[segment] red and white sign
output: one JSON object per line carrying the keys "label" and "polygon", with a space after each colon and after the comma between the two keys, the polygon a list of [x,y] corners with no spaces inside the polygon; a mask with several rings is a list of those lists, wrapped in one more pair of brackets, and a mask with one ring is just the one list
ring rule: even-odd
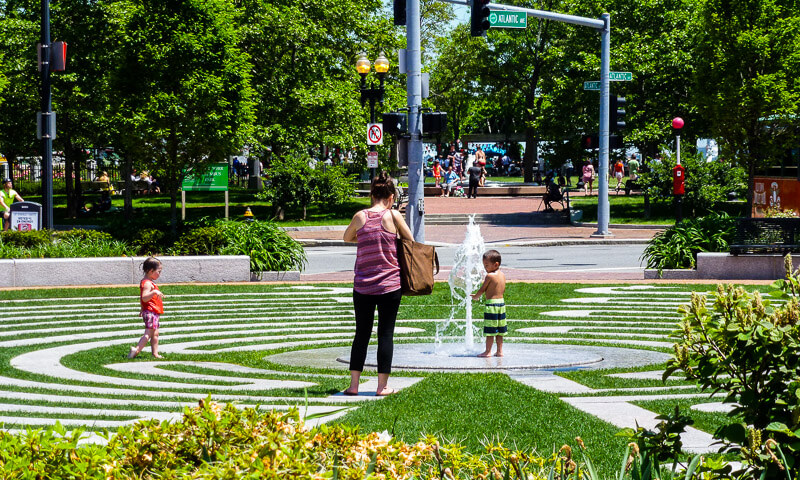
{"label": "red and white sign", "polygon": [[367,154],[367,167],[370,168],[378,168],[379,164],[378,156],[378,152],[374,151],[369,151]]}
{"label": "red and white sign", "polygon": [[367,145],[383,145],[383,128],[381,123],[375,123],[373,124],[367,124]]}

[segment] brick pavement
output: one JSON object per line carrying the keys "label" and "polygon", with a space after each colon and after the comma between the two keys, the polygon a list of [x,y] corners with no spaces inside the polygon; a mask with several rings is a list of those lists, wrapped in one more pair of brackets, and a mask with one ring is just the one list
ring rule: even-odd
{"label": "brick pavement", "polygon": [[[583,240],[600,241],[602,239],[591,239],[591,235],[597,230],[594,226],[548,225],[495,225],[481,224],[481,230],[485,241],[492,243],[527,243]],[[470,199],[450,197],[431,197],[425,199],[426,213],[433,214],[500,214],[529,213],[538,207],[539,197],[480,197],[476,199]],[[460,244],[463,240],[467,226],[451,225],[425,225],[425,242]],[[637,241],[642,242],[651,238],[661,229],[655,228],[624,228],[611,226],[614,241]],[[341,241],[342,229],[313,231],[306,230],[288,232],[294,239]]]}
{"label": "brick pavement", "polygon": [[[661,230],[657,228],[610,228],[613,238],[607,239],[590,238],[597,226],[545,225],[503,225],[481,224],[481,232],[485,242],[498,245],[539,245],[617,243],[644,243]],[[540,197],[478,197],[478,199],[425,197],[426,214],[488,214],[493,213],[500,214],[529,213],[537,208]],[[538,271],[506,268],[506,274],[510,281],[595,281],[601,279],[605,281],[642,281],[642,270],[605,271],[601,273],[594,271]],[[425,239],[427,243],[457,245],[464,240],[467,225],[425,225]],[[328,245],[340,243],[345,226],[287,232],[294,238],[307,241],[310,246],[316,240]],[[301,281],[352,281],[352,272],[330,272],[316,275],[302,274]],[[451,267],[443,265],[442,271],[436,277],[437,281],[446,281]]]}

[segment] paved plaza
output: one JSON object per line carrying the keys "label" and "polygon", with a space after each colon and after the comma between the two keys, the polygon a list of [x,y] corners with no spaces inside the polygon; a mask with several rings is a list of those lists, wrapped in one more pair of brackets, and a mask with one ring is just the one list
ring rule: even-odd
{"label": "paved plaza", "polygon": [[[351,288],[288,284],[259,292],[172,294],[165,299],[160,351],[167,357],[159,362],[148,358],[147,348],[139,360],[125,360],[125,354],[141,333],[137,296],[83,297],[77,289],[73,297],[56,299],[30,298],[4,301],[4,312],[16,321],[3,323],[0,350],[5,360],[0,379],[0,420],[8,430],[54,425],[57,420],[67,427],[85,426],[94,432],[148,418],[177,419],[183,408],[210,394],[217,400],[267,408],[285,408],[306,403],[305,390],[324,384],[334,385],[328,395],[310,397],[302,414],[330,413],[314,422],[327,421],[344,413],[342,406],[356,408],[362,403],[381,400],[368,393],[353,397],[333,393],[347,385],[347,365],[340,360],[347,355],[354,328]],[[554,374],[553,368],[605,368],[615,366],[630,369],[663,363],[672,344],[668,337],[678,321],[677,307],[688,300],[688,291],[661,285],[612,285],[577,288],[554,305],[509,304],[508,358],[472,370],[467,364],[457,370],[502,372],[531,387],[560,395],[569,404],[620,427],[654,426],[656,414],[632,403],[646,400],[688,398],[708,408],[708,394],[695,393],[693,385],[672,381],[666,385],[604,389],[592,388]],[[396,338],[399,363],[390,384],[399,390],[420,382],[419,369],[438,369],[447,358],[420,362],[415,357],[434,341],[427,332],[439,318],[410,318],[405,304],[400,309]],[[710,434],[691,428],[683,440],[690,451],[712,451]],[[654,370],[623,375],[644,380],[658,378],[661,372]],[[531,318],[519,318],[515,310],[532,307],[538,310]],[[361,392],[374,391],[375,378],[369,377]],[[322,367],[328,373],[311,373]]]}

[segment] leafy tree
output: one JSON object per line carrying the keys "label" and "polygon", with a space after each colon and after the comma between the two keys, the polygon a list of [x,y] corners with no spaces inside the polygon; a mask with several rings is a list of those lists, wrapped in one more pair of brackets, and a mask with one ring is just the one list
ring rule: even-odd
{"label": "leafy tree", "polygon": [[[243,37],[241,45],[252,58],[253,84],[259,101],[256,113],[256,137],[264,145],[271,146],[277,156],[322,145],[344,146],[365,145],[366,110],[360,106],[358,90],[359,78],[355,68],[355,58],[364,49],[372,60],[383,50],[394,66],[398,64],[394,53],[402,44],[387,14],[381,11],[382,3],[378,0],[323,0],[311,3],[295,0],[243,0],[241,4]],[[387,106],[398,105],[405,99],[404,86],[391,72],[387,77]],[[364,147],[360,152],[362,157],[366,151]]]}
{"label": "leafy tree", "polygon": [[36,113],[39,109],[38,102],[38,84],[36,44],[39,30],[38,13],[33,2],[8,2],[0,2],[0,57],[2,57],[2,72],[6,85],[2,93],[2,108],[0,108],[0,151],[6,156],[12,177],[18,157],[36,155]]}
{"label": "leafy tree", "polygon": [[176,206],[177,193],[186,172],[204,169],[211,162],[227,161],[227,156],[241,147],[250,136],[253,117],[253,93],[250,83],[250,65],[248,57],[240,48],[239,18],[230,2],[223,0],[192,0],[181,2],[164,2],[157,0],[145,0],[140,2],[118,5],[128,12],[122,19],[118,65],[112,76],[113,102],[121,141],[129,153],[138,156],[140,165],[155,173],[161,185],[170,196],[171,222],[174,231],[177,223]]}
{"label": "leafy tree", "polygon": [[85,149],[112,144],[111,135],[113,128],[111,118],[108,82],[114,56],[108,47],[114,45],[113,39],[115,32],[110,3],[82,0],[63,0],[52,6],[53,29],[58,39],[66,41],[68,45],[68,59],[66,71],[52,75],[53,87],[53,102],[58,120],[58,135],[54,143],[64,151],[67,201],[67,217],[76,217],[79,207],[81,171],[86,158]]}
{"label": "leafy tree", "polygon": [[797,0],[771,0],[755,2],[736,0],[706,0],[700,3],[697,29],[696,78],[695,97],[700,113],[711,122],[711,131],[720,144],[722,156],[730,158],[747,169],[748,177],[748,211],[751,211],[753,179],[758,168],[778,161],[786,148],[796,141],[798,131],[796,117],[800,103],[800,16],[798,12],[800,4]]}

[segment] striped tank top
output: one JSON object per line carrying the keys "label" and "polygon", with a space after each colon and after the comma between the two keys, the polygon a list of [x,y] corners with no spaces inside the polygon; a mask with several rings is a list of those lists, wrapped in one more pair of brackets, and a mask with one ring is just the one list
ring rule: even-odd
{"label": "striped tank top", "polygon": [[401,289],[400,276],[400,269],[397,254],[397,236],[382,227],[382,217],[391,211],[387,209],[381,212],[364,211],[367,217],[365,225],[357,231],[357,255],[355,267],[354,290],[360,294],[371,295],[380,295]]}

